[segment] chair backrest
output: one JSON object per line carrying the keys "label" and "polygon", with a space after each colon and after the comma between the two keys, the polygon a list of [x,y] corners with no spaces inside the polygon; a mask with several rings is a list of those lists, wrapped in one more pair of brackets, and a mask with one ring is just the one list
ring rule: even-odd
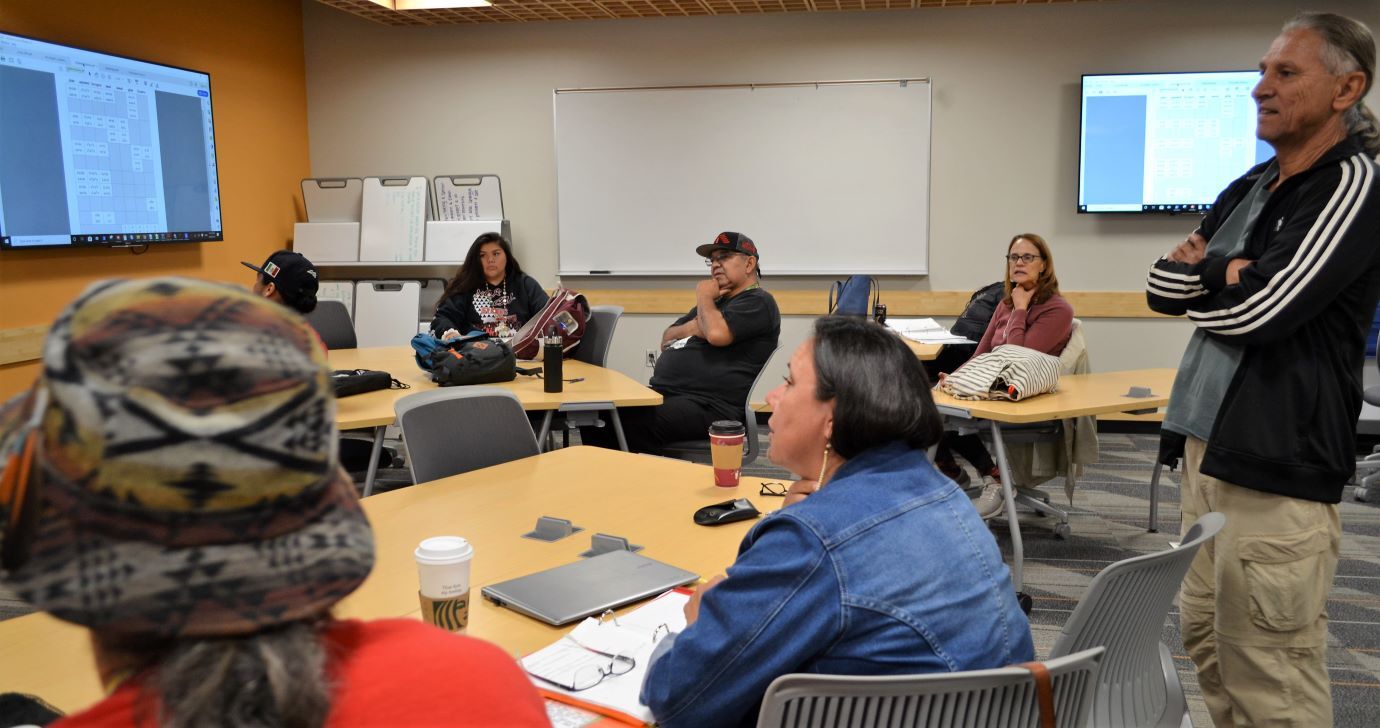
{"label": "chair backrest", "polygon": [[431,390],[403,397],[395,403],[395,412],[408,455],[407,460],[416,484],[536,455],[539,451],[535,435],[518,399],[511,391],[493,387],[466,386]]}
{"label": "chair backrest", "polygon": [[357,347],[357,339],[348,310],[343,302],[336,300],[320,300],[314,310],[306,316],[307,321],[320,335],[328,350],[352,349]]}
{"label": "chair backrest", "polygon": [[759,429],[757,422],[757,413],[753,406],[753,393],[757,391],[760,383],[780,370],[785,366],[777,359],[784,354],[788,357],[790,352],[787,348],[778,346],[769,357],[759,371],[749,392],[749,396],[745,404],[744,421],[746,432],[743,460],[743,466],[753,463],[761,454],[760,450]]}
{"label": "chair backrest", "polygon": [[1092,581],[1087,592],[1075,608],[1050,654],[1053,658],[1097,646],[1105,646],[1108,651],[1102,665],[1090,725],[1114,727],[1157,724],[1170,700],[1160,657],[1159,641],[1169,608],[1198,549],[1222,529],[1226,516],[1214,512],[1203,515],[1189,530],[1178,547],[1117,562],[1103,569]]}
{"label": "chair backrest", "polygon": [[1079,319],[1073,318],[1071,326],[1070,338],[1059,355],[1061,370],[1061,375],[1072,374],[1076,372],[1079,364],[1079,360],[1087,358],[1087,346],[1082,324]]}
{"label": "chair backrest", "polygon": [[574,359],[601,367],[606,365],[607,356],[616,327],[624,310],[622,306],[610,305],[591,306],[584,335],[571,355]]}
{"label": "chair backrest", "polygon": [[[864,726],[871,728],[1035,728],[1040,725],[1038,693],[1034,679],[1028,670],[1015,666],[966,672],[874,677],[792,674],[777,678],[767,689],[757,722],[758,728],[822,728]],[[1104,648],[1096,648],[1044,662],[1050,671],[1057,727],[1080,728],[1085,724]]]}

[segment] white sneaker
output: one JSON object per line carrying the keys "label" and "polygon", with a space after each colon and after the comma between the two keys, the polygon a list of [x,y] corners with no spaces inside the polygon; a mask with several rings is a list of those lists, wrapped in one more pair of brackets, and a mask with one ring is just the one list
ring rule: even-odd
{"label": "white sneaker", "polygon": [[983,476],[983,489],[981,495],[972,502],[981,519],[988,520],[1000,514],[1004,506],[1002,487],[1001,483],[989,476]]}

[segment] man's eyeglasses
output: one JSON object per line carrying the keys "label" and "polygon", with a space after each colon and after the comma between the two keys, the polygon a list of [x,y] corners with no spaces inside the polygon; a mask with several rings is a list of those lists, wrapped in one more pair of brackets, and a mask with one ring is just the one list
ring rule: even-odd
{"label": "man's eyeglasses", "polygon": [[783,497],[787,495],[789,489],[789,485],[783,482],[767,481],[762,484],[758,495]]}
{"label": "man's eyeglasses", "polygon": [[1004,257],[1011,263],[1014,264],[1019,263],[1028,264],[1038,259],[1042,259],[1043,257],[1039,255],[1029,254],[1010,254]]}
{"label": "man's eyeglasses", "polygon": [[743,254],[739,253],[722,253],[709,257],[705,258],[704,262],[707,267],[711,267],[715,264],[722,264],[727,260],[731,258]]}

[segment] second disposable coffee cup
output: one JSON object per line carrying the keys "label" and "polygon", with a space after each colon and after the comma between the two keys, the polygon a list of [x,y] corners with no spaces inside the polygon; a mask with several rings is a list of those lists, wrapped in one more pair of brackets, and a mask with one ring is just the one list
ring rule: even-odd
{"label": "second disposable coffee cup", "polygon": [[711,423],[709,430],[709,437],[715,485],[722,487],[735,487],[739,484],[743,455],[743,449],[745,438],[745,428],[742,422],[734,420],[719,420]]}
{"label": "second disposable coffee cup", "polygon": [[463,631],[467,626],[470,601],[470,571],[473,548],[464,538],[453,536],[440,536],[423,540],[414,552],[418,568],[420,588],[419,594],[423,619],[429,623],[452,632]]}

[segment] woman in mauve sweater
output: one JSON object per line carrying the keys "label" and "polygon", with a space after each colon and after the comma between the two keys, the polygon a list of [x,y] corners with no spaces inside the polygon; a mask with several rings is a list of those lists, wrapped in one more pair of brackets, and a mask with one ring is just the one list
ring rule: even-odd
{"label": "woman in mauve sweater", "polygon": [[[984,354],[1001,345],[1014,344],[1058,357],[1069,341],[1072,332],[1073,308],[1060,294],[1051,253],[1045,239],[1033,233],[1022,233],[1011,239],[1006,256],[1005,297],[997,308],[973,356]],[[962,454],[981,473],[984,486],[981,496],[973,502],[980,515],[987,520],[1001,511],[1002,499],[998,469],[978,436],[947,433],[936,455],[936,463],[945,474],[959,473],[952,452]]]}

